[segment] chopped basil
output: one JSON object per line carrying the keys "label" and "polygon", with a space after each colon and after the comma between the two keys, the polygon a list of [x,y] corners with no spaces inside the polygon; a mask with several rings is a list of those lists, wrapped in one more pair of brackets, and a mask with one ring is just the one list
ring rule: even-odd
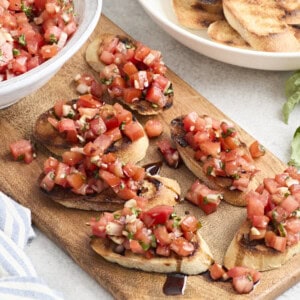
{"label": "chopped basil", "polygon": [[285,87],[286,102],[284,104],[282,109],[283,119],[286,124],[288,123],[290,113],[292,112],[294,108],[300,101],[300,71],[296,71],[291,77],[290,76],[286,82]]}
{"label": "chopped basil", "polygon": [[239,179],[240,177],[240,175],[236,173],[237,174],[232,174],[231,177],[235,180]]}
{"label": "chopped basil", "polygon": [[22,0],[21,5],[21,10],[25,13],[28,18],[31,18],[32,16],[32,7],[30,6],[26,6],[26,5]]}
{"label": "chopped basil", "polygon": [[126,187],[125,186],[124,182],[121,182],[119,188],[120,186],[121,191],[122,190]]}
{"label": "chopped basil", "polygon": [[205,195],[203,198],[203,202],[204,204],[208,204],[209,202],[207,197]]}
{"label": "chopped basil", "polygon": [[102,84],[109,85],[112,83],[113,79],[111,78],[109,79],[103,78],[100,80]]}
{"label": "chopped basil", "polygon": [[119,218],[120,220],[121,215],[119,214],[115,214],[113,215],[114,219],[118,220]]}
{"label": "chopped basil", "polygon": [[143,242],[139,242],[144,251],[145,251],[149,250],[150,246],[150,244],[147,244]]}
{"label": "chopped basil", "polygon": [[168,89],[164,92],[164,96],[165,94],[166,96],[174,93],[174,91],[172,85],[173,84],[171,84]]}
{"label": "chopped basil", "polygon": [[157,246],[157,242],[154,234],[152,234],[151,237],[151,247],[156,248]]}
{"label": "chopped basil", "polygon": [[134,234],[132,232],[128,232],[127,238],[130,240],[133,239]]}
{"label": "chopped basil", "polygon": [[213,171],[213,167],[212,166],[208,166],[207,171],[208,172],[206,172],[209,177],[211,175]]}
{"label": "chopped basil", "polygon": [[158,108],[158,105],[154,103],[151,103],[151,106],[154,108]]}
{"label": "chopped basil", "polygon": [[286,237],[286,231],[283,224],[281,223],[279,223],[277,228],[278,228],[279,235],[282,237]]}
{"label": "chopped basil", "polygon": [[19,161],[24,160],[25,156],[26,155],[22,154],[18,156],[17,159]]}
{"label": "chopped basil", "polygon": [[99,172],[99,170],[95,170],[93,173],[93,177],[97,179],[101,178],[100,177]]}
{"label": "chopped basil", "polygon": [[234,127],[230,127],[228,128],[227,128],[226,132],[224,132],[222,133],[222,137],[225,138],[230,136],[237,131],[236,130]]}
{"label": "chopped basil", "polygon": [[19,36],[18,41],[20,45],[25,46],[26,46],[27,42],[26,44],[26,39],[24,34],[23,34]]}
{"label": "chopped basil", "polygon": [[289,162],[287,163],[290,165],[292,165],[298,168],[300,168],[300,127],[298,127],[295,132],[293,136],[293,139],[291,143],[291,157]]}
{"label": "chopped basil", "polygon": [[55,173],[53,172],[52,171],[49,175],[52,181],[53,180],[55,179]]}
{"label": "chopped basil", "polygon": [[13,51],[13,55],[16,56],[20,55],[20,50],[14,48]]}
{"label": "chopped basil", "polygon": [[125,126],[126,124],[124,120],[120,125],[120,130],[122,130],[122,132],[125,128]]}
{"label": "chopped basil", "polygon": [[55,35],[54,34],[50,34],[49,41],[52,45],[53,44],[57,43],[57,39]]}

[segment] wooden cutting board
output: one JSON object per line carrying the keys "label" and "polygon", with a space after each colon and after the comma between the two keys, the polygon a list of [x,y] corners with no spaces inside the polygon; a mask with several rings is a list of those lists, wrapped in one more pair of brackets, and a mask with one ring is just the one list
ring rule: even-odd
{"label": "wooden cutting board", "polygon": [[[33,222],[51,239],[61,246],[77,263],[117,299],[137,299],[158,299],[166,297],[162,290],[167,275],[149,273],[132,270],[128,270],[105,261],[99,257],[90,249],[89,244],[90,229],[85,224],[93,216],[98,216],[98,213],[67,209],[50,201],[40,190],[37,184],[37,179],[41,172],[43,163],[49,154],[41,145],[37,145],[37,158],[29,165],[19,162],[14,162],[9,153],[9,144],[21,138],[31,138],[32,130],[35,120],[39,114],[50,108],[55,101],[60,98],[73,99],[76,95],[72,80],[76,74],[84,71],[91,72],[83,59],[87,43],[74,57],[70,59],[48,84],[36,92],[9,108],[0,111],[0,189],[32,211]],[[207,274],[188,277],[185,295],[181,298],[190,299],[228,299],[239,298],[272,299],[300,280],[300,256],[298,255],[280,269],[263,273],[261,280],[252,293],[246,296],[239,296],[233,290],[230,283],[218,282],[212,282]],[[183,213],[190,210],[198,216],[203,224],[202,233],[212,251],[217,262],[222,263],[223,256],[235,232],[243,221],[246,214],[245,208],[234,207],[222,202],[218,211],[210,215],[206,216],[198,209],[187,203],[178,205],[178,209]],[[173,81],[175,93],[175,101],[174,106],[160,117],[165,126],[164,136],[169,135],[168,124],[175,117],[195,110],[202,114],[206,113],[217,118],[227,117],[170,70],[167,75]],[[273,175],[284,170],[284,164],[271,153],[267,152],[265,156],[257,160],[257,166],[261,171],[256,178],[260,181],[264,177]],[[162,175],[176,178],[181,186],[183,196],[195,178],[185,167],[181,166],[177,171],[163,166]],[[90,41],[100,32],[106,32],[124,34],[120,29],[103,15]],[[157,161],[161,160],[153,139],[146,158],[141,164]],[[253,137],[240,129],[242,137],[247,143],[253,141]],[[143,123],[147,118],[139,118]]]}

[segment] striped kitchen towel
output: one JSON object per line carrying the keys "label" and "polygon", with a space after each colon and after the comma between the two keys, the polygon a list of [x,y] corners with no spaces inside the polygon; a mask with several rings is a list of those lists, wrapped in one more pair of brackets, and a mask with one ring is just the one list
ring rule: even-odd
{"label": "striped kitchen towel", "polygon": [[28,241],[34,237],[34,233],[31,224],[31,215],[30,210],[18,204],[10,198],[1,192],[0,193],[0,299],[11,300],[27,300],[31,299],[46,300],[61,300],[63,299],[61,295],[47,286],[37,275],[35,270],[32,264],[24,252],[24,248]]}

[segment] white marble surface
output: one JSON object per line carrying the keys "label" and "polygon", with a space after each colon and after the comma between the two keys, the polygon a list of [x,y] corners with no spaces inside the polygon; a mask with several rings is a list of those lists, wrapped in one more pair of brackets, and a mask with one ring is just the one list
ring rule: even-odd
{"label": "white marble surface", "polygon": [[[292,72],[271,72],[246,69],[224,64],[207,58],[188,49],[166,34],[156,25],[152,21],[135,0],[103,0],[103,13],[136,39],[141,41],[156,49],[160,49],[164,55],[164,59],[167,65],[176,73],[243,128],[257,139],[272,152],[285,162],[289,160],[291,139],[295,130],[300,124],[300,106],[292,113],[288,126],[282,122],[281,109],[285,100],[284,91],[284,82]],[[66,299],[111,299],[110,295],[104,290],[68,256],[42,233],[36,229],[37,236],[27,248],[27,253],[32,260],[38,272],[51,287],[61,291]],[[281,296],[279,300],[300,298],[300,283]]]}

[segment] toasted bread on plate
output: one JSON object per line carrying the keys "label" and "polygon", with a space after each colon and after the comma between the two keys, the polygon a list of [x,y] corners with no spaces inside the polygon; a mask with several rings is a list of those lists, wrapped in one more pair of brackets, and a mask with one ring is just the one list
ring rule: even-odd
{"label": "toasted bread on plate", "polygon": [[205,1],[189,0],[184,1],[178,0],[172,0],[174,11],[179,23],[183,26],[195,30],[204,29],[208,27],[212,23],[218,20],[224,19],[223,13],[219,8],[219,4],[218,2],[215,8],[215,11],[211,11],[208,7],[212,7],[212,5],[204,5]]}
{"label": "toasted bread on plate", "polygon": [[295,37],[292,31],[286,23],[284,19],[285,15],[285,11],[276,1],[270,0],[263,0],[253,1],[249,0],[245,1],[239,0],[224,0],[223,5],[224,15],[228,22],[242,37],[246,41],[256,50],[274,52],[294,52],[300,50],[300,45],[298,41]]}
{"label": "toasted bread on plate", "polygon": [[210,24],[207,31],[208,36],[213,40],[217,42],[231,46],[248,49],[251,49],[250,45],[241,37],[239,33],[230,26],[226,20],[220,20]]}
{"label": "toasted bread on plate", "polygon": [[197,1],[202,8],[208,12],[215,13],[222,13],[223,9],[222,2],[222,0],[199,0]]}

